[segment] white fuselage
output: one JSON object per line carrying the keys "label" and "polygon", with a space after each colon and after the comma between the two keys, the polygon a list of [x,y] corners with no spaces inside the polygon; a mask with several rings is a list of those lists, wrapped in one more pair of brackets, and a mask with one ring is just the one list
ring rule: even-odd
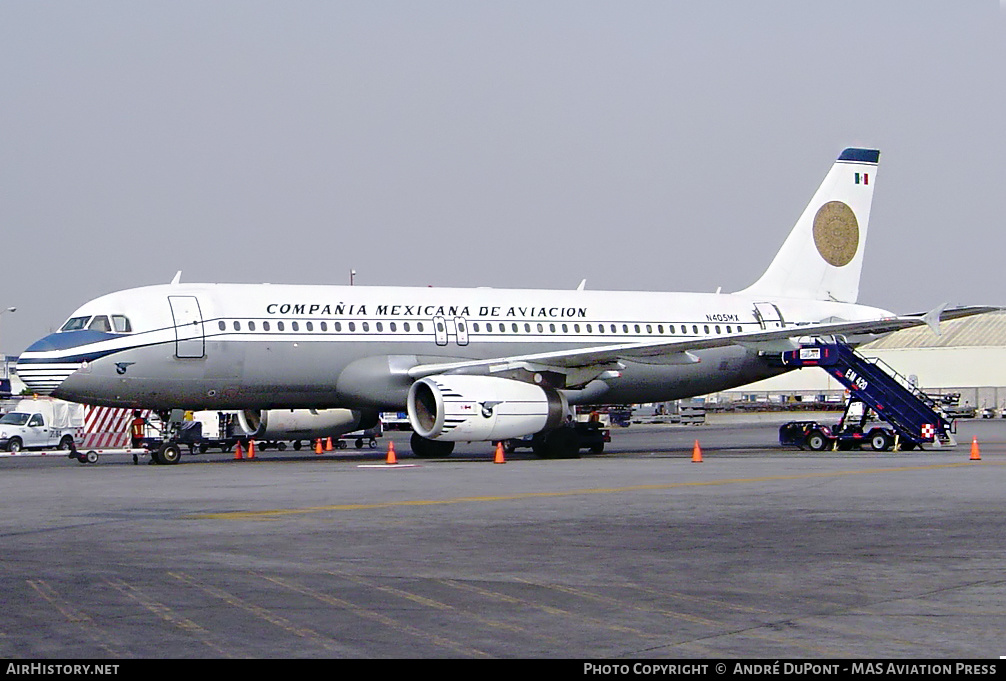
{"label": "white fuselage", "polygon": [[[34,390],[85,403],[150,408],[220,409],[305,407],[402,408],[412,379],[407,372],[419,365],[513,357],[572,349],[738,335],[756,330],[789,329],[826,320],[866,320],[891,314],[883,310],[855,304],[797,299],[766,300],[738,294],[278,285],[173,284],[126,290],[98,298],[82,306],[72,317],[85,318],[84,329],[53,334],[31,346],[17,365],[22,378]],[[782,372],[750,346],[730,343],[722,347],[619,361],[615,371],[584,373],[567,361],[559,388],[569,391],[570,402],[626,403],[668,400],[730,388]],[[86,330],[87,321],[103,316],[127,319],[129,331],[120,333]],[[526,368],[533,372],[543,369],[532,362]]]}

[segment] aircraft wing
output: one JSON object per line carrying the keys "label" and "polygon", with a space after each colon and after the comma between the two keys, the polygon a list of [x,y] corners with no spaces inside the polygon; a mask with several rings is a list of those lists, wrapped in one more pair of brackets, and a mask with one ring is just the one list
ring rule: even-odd
{"label": "aircraft wing", "polygon": [[[940,313],[939,317],[939,321],[946,321],[990,312],[1001,311],[1005,308],[992,306],[964,306],[946,309],[945,306],[937,309]],[[905,316],[912,317],[924,317],[928,314],[931,315],[934,311],[927,313],[921,313]]]}
{"label": "aircraft wing", "polygon": [[621,359],[646,363],[691,363],[699,361],[689,351],[736,345],[778,351],[781,344],[796,338],[840,335],[885,334],[912,327],[928,324],[938,333],[936,326],[939,321],[964,317],[1002,309],[988,306],[973,306],[948,310],[939,308],[924,314],[885,317],[871,320],[829,322],[795,325],[780,329],[737,333],[701,338],[599,345],[590,347],[475,360],[424,363],[413,367],[407,372],[410,377],[417,379],[432,375],[487,367],[491,371],[503,370],[529,363],[565,368],[583,367],[616,362]]}

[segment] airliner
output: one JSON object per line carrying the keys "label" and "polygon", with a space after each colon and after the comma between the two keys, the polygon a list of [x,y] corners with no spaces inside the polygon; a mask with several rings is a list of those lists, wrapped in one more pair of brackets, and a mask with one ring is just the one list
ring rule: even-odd
{"label": "airliner", "polygon": [[[494,441],[535,434],[543,457],[569,457],[579,450],[570,415],[576,405],[665,401],[722,391],[783,373],[778,354],[813,339],[839,336],[854,344],[896,330],[991,309],[965,308],[904,316],[856,303],[879,155],[875,149],[847,148],[839,156],[762,277],[737,293],[686,293],[568,290],[182,283],[178,274],[171,283],[130,289],[105,295],[82,305],[58,331],[35,342],[20,356],[16,371],[32,391],[86,404],[149,409],[166,415],[177,410],[241,410],[258,423],[272,410],[296,410],[309,420],[333,409],[344,410],[346,430],[372,425],[381,410],[407,411],[413,430],[412,448],[417,457],[447,457],[457,442]],[[176,463],[180,452],[169,435],[152,457],[159,463]]]}

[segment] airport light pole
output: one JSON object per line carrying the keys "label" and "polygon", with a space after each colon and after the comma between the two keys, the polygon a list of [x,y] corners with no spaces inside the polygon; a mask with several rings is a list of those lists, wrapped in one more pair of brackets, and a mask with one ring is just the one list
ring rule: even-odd
{"label": "airport light pole", "polygon": [[[4,372],[4,378],[10,378],[9,369],[6,354],[0,350],[0,354],[3,358]],[[11,313],[16,312],[16,307],[11,306],[5,309],[0,310],[0,315],[7,313]]]}

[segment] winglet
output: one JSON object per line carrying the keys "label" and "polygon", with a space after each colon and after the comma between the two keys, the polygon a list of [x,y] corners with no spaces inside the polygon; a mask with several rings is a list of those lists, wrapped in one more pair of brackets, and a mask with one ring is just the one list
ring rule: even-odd
{"label": "winglet", "polygon": [[942,334],[939,324],[941,315],[948,306],[949,303],[944,303],[922,316],[922,320],[926,323],[936,336],[941,336]]}
{"label": "winglet", "polygon": [[585,288],[586,283],[586,279],[584,277],[579,284],[576,289],[578,291],[583,291]]}
{"label": "winglet", "polygon": [[171,281],[170,284],[175,285],[177,285],[180,281],[181,274],[181,270],[178,270],[175,275]]}

